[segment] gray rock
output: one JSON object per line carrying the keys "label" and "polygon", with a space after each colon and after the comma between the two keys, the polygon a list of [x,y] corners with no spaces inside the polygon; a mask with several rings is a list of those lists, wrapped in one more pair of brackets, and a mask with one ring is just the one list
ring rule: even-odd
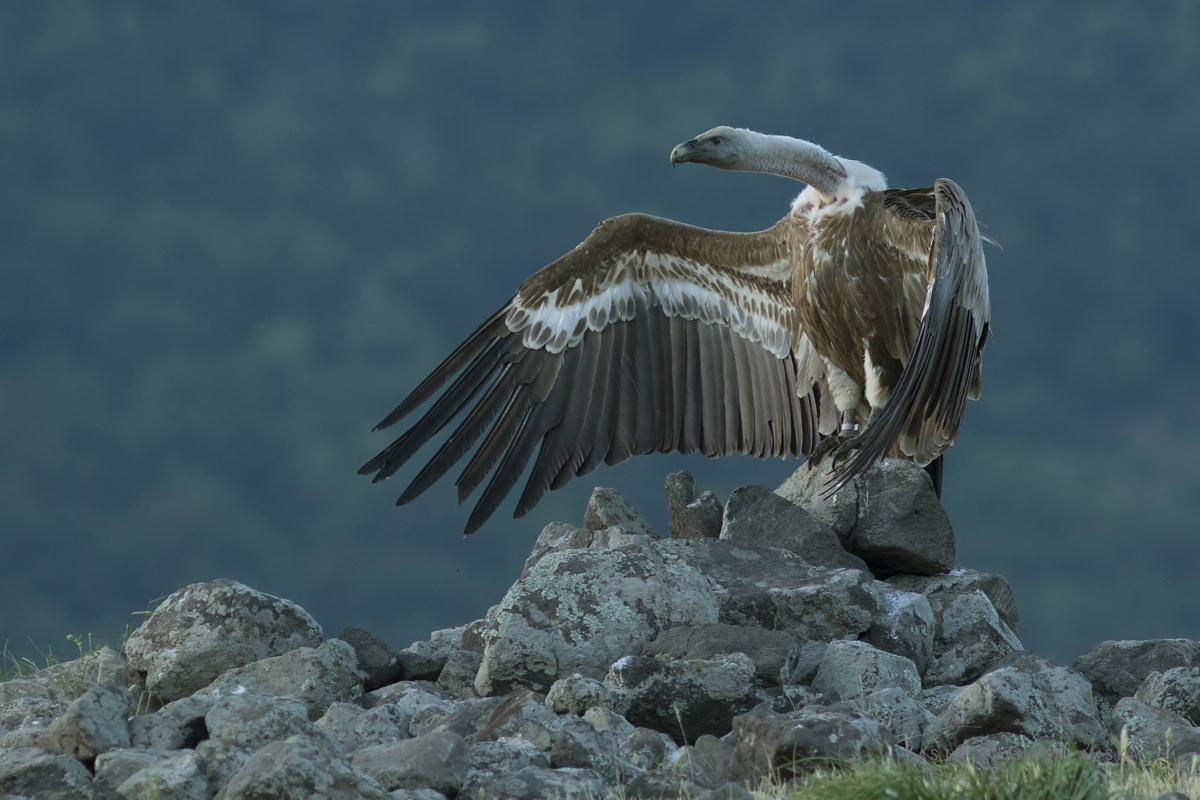
{"label": "gray rock", "polygon": [[777,494],[802,508],[834,531],[846,550],[862,558],[876,576],[883,578],[898,574],[935,574],[953,569],[955,550],[953,531],[933,489],[931,480],[924,470],[907,460],[889,457],[884,459],[850,484],[843,486],[832,497],[825,497],[833,468],[833,459],[824,459],[811,467],[806,463],[777,489]]}
{"label": "gray rock", "polygon": [[794,553],[811,565],[867,570],[866,562],[845,550],[834,532],[803,509],[761,486],[738,487],[731,495],[725,508],[720,538],[739,544],[778,547]]}
{"label": "gray rock", "polygon": [[474,685],[475,679],[483,660],[483,654],[461,649],[455,651],[448,657],[442,670],[436,682],[438,686],[463,698],[478,697]]}
{"label": "gray rock", "polygon": [[31,729],[40,731],[64,712],[65,706],[57,701],[39,697],[23,697],[14,699],[5,705],[0,713],[0,726],[16,729],[21,728]]}
{"label": "gray rock", "polygon": [[545,700],[545,705],[558,714],[574,714],[581,715],[594,706],[612,706],[614,695],[604,684],[597,680],[585,677],[577,672],[568,677],[557,680],[550,688]]}
{"label": "gray rock", "polygon": [[[651,547],[658,539],[644,534],[636,534],[616,526],[600,530],[587,529],[560,522],[552,522],[543,529],[523,567],[521,578],[525,578],[535,563],[548,553],[572,550],[610,550],[633,546]],[[495,616],[500,610],[499,606],[493,606],[488,613],[482,630],[478,632],[485,645],[487,633],[495,628]]]}
{"label": "gray rock", "polygon": [[209,696],[192,696],[173,701],[154,713],[133,718],[129,723],[132,743],[134,747],[168,750],[191,748],[208,736],[204,718],[216,703],[216,698]]}
{"label": "gray rock", "polygon": [[789,651],[781,676],[781,682],[785,685],[811,685],[814,678],[828,648],[828,642],[814,640],[805,642]]}
{"label": "gray rock", "polygon": [[369,775],[387,790],[402,789],[431,788],[453,797],[464,783],[469,765],[468,745],[459,735],[448,732],[439,732],[388,745],[381,745],[361,750],[353,754],[350,759],[351,765]]}
{"label": "gray rock", "polygon": [[355,749],[384,744],[390,744],[409,738],[412,715],[408,710],[396,705],[383,705],[368,711],[356,720],[352,733]]}
{"label": "gray rock", "polygon": [[670,624],[695,624],[717,622],[717,602],[709,579],[677,557],[661,555],[655,547],[636,545],[616,550],[567,550],[545,553],[506,594],[496,615],[497,628],[487,634],[484,658],[474,686],[481,696],[501,694],[521,686],[545,692],[556,679],[578,672],[586,677],[601,678],[607,666],[626,653],[637,652]]}
{"label": "gray rock", "polygon": [[657,769],[671,764],[678,758],[679,748],[671,737],[661,732],[642,727],[634,729],[619,739],[619,750],[624,760],[631,763],[640,770]]}
{"label": "gray rock", "polygon": [[926,731],[926,745],[952,749],[970,737],[995,733],[1017,733],[1032,739],[1046,738],[1073,742],[1086,747],[1104,741],[1104,730],[1092,714],[1092,685],[1080,673],[1028,653],[1019,652],[1000,660],[982,676],[962,690]]}
{"label": "gray rock", "polygon": [[[359,740],[355,728],[360,719],[368,712],[356,704],[338,702],[331,705],[323,716],[314,723],[316,727],[338,744],[345,754],[360,748]],[[411,721],[411,713],[406,718],[402,738],[407,738],[408,731],[407,722]]]}
{"label": "gray rock", "polygon": [[191,750],[173,753],[133,774],[118,787],[117,791],[128,800],[208,800],[213,795],[209,790],[208,777],[202,765]]}
{"label": "gray rock", "polygon": [[1015,635],[1019,636],[1020,628],[1018,611],[1013,592],[1006,579],[999,575],[967,569],[955,569],[944,575],[900,575],[889,578],[886,582],[901,590],[920,593],[929,598],[969,594],[976,590],[981,591],[988,597],[1001,619]]}
{"label": "gray rock", "polygon": [[936,620],[928,599],[923,594],[895,589],[887,584],[880,584],[879,589],[879,611],[863,639],[879,649],[908,658],[916,665],[919,674],[923,676],[932,661],[936,627]]}
{"label": "gray rock", "polygon": [[296,735],[311,736],[324,735],[308,718],[308,709],[302,701],[292,698],[245,693],[218,698],[205,718],[205,723],[211,737],[244,744],[256,750],[269,742],[285,740]]}
{"label": "gray rock", "polygon": [[599,531],[612,527],[618,527],[632,534],[646,535],[653,539],[659,538],[652,526],[613,489],[609,488],[596,487],[589,500],[584,519],[584,528]]}
{"label": "gray rock", "polygon": [[62,716],[51,722],[37,738],[37,746],[51,752],[60,753],[82,760],[92,759],[105,751],[130,747],[131,743],[128,721],[131,699],[130,692],[124,688],[95,685],[82,696],[70,704]]}
{"label": "gray rock", "polygon": [[541,800],[558,797],[569,798],[599,798],[604,796],[605,786],[601,777],[594,770],[577,768],[559,769],[547,769],[529,767],[514,773],[493,774],[483,771],[472,773],[460,791],[458,796],[472,800],[479,797],[500,798],[507,800]]}
{"label": "gray rock", "polygon": [[730,761],[735,745],[732,737],[719,738],[709,735],[698,737],[694,745],[681,747],[674,768],[698,787],[705,789],[716,789],[728,785],[730,774]]}
{"label": "gray rock", "polygon": [[723,518],[723,510],[717,498],[709,491],[697,497],[697,488],[693,477],[685,471],[667,475],[665,488],[668,507],[668,522],[671,539],[715,538],[719,536]]}
{"label": "gray rock", "polygon": [[445,800],[445,795],[433,789],[427,788],[422,788],[418,789],[398,789],[387,794],[389,800]]}
{"label": "gray rock", "polygon": [[755,786],[769,777],[784,780],[819,766],[859,758],[867,754],[888,752],[892,746],[890,734],[858,709],[842,702],[828,706],[814,706],[785,714],[774,713],[762,705],[734,719],[733,737],[737,743],[730,758],[730,778],[740,783]]}
{"label": "gray rock", "polygon": [[172,756],[171,752],[164,750],[134,749],[109,750],[99,755],[94,762],[95,782],[115,789],[136,773],[161,761]]}
{"label": "gray rock", "polygon": [[742,653],[748,656],[754,664],[758,681],[764,685],[778,685],[781,672],[791,651],[800,645],[797,638],[789,632],[743,627],[719,623],[710,625],[672,627],[658,635],[646,648],[645,655],[664,657],[673,660],[686,660],[709,659],[721,654]]}
{"label": "gray rock", "polygon": [[936,718],[924,706],[907,691],[900,688],[893,687],[869,691],[854,698],[854,705],[858,706],[862,711],[890,733],[896,744],[910,750],[918,750],[922,745],[925,730]]}
{"label": "gray rock", "polygon": [[888,688],[898,688],[915,699],[921,688],[921,680],[915,664],[909,659],[877,649],[864,642],[843,640],[838,640],[830,643],[812,684],[814,690],[826,694],[834,694],[844,700]]}
{"label": "gray rock", "polygon": [[236,582],[222,579],[206,583],[193,584],[169,596],[127,641],[125,651],[132,667],[146,673],[146,687],[167,702],[195,693],[228,670],[301,647],[317,647],[321,642],[322,630],[315,620],[294,603],[264,594]]}
{"label": "gray rock", "polygon": [[317,720],[333,702],[349,702],[361,695],[363,677],[356,667],[357,659],[351,646],[342,640],[332,639],[315,648],[301,647],[279,656],[264,659],[226,672],[198,693],[221,697],[249,692],[281,697],[293,697],[306,703],[310,719]]}
{"label": "gray rock", "polygon": [[25,676],[15,681],[0,683],[0,717],[10,700],[20,697],[40,697],[64,706],[77,699],[94,686],[101,686],[127,689],[135,699],[146,703],[144,679],[123,654],[106,645],[98,650],[90,652],[77,659],[59,663]]}
{"label": "gray rock", "polygon": [[964,581],[952,575],[948,581],[943,575],[919,581],[908,575],[887,582],[904,590],[921,591],[929,602],[935,621],[931,663],[922,677],[925,687],[951,684],[964,685],[974,680],[991,664],[1013,652],[1023,650],[1020,641],[1000,617],[987,594],[973,581]]}
{"label": "gray rock", "polygon": [[528,767],[550,768],[549,757],[530,742],[518,736],[505,738],[500,740],[481,742],[472,746],[469,755],[469,771],[483,771],[493,774],[499,774],[515,772]]}
{"label": "gray rock", "polygon": [[585,768],[593,770],[609,785],[617,785],[624,775],[623,762],[616,737],[611,731],[598,731],[588,722],[580,718],[571,716],[566,719],[561,727],[553,734],[550,755],[551,766],[555,768]]}
{"label": "gray rock", "polygon": [[583,719],[591,724],[598,730],[612,732],[620,741],[635,732],[636,728],[621,715],[610,709],[602,706],[594,706],[586,711],[583,715]]}
{"label": "gray rock", "polygon": [[[963,761],[970,759],[980,768],[987,769],[1007,761],[1026,758],[1032,755],[1041,755],[1062,758],[1062,754],[1058,752],[1062,745],[1048,741],[1037,742],[1027,737],[1012,733],[1000,733],[968,738],[951,753],[950,760]],[[937,754],[930,753],[931,757],[937,758]]]}
{"label": "gray rock", "polygon": [[605,679],[606,687],[626,691],[627,704],[624,716],[632,724],[666,733],[680,743],[707,734],[718,736],[728,733],[734,716],[750,709],[756,702],[754,664],[743,653],[721,655],[708,661],[678,661],[666,663],[649,657],[627,656],[614,663]]}
{"label": "gray rock", "polygon": [[9,750],[0,750],[0,794],[30,797],[51,797],[63,800],[90,800],[97,794],[89,771],[75,758],[60,754],[53,754],[38,748],[18,748]]}
{"label": "gray rock", "polygon": [[[827,641],[839,638],[856,638],[867,631],[878,612],[876,581],[860,570],[811,566],[789,550],[738,544],[725,540],[698,539],[685,542],[667,539],[656,546],[669,565],[674,558],[690,566],[720,587],[715,596],[719,611],[719,622],[735,625],[787,631],[802,641],[813,639]],[[672,624],[698,624],[678,620]]]}
{"label": "gray rock", "polygon": [[470,741],[474,742],[514,735],[523,729],[526,723],[534,723],[556,731],[560,718],[543,704],[544,696],[524,690],[518,690],[507,696],[468,700],[458,703],[453,713],[439,719],[422,720],[419,715],[414,717],[410,730],[415,737],[424,733],[448,731],[455,733]]}
{"label": "gray rock", "polygon": [[461,699],[435,685],[435,683],[424,681],[403,681],[366,694],[356,699],[355,703],[367,709],[388,704],[399,704],[414,712],[426,706],[438,704],[447,705]]}
{"label": "gray rock", "polygon": [[1139,700],[1146,704],[1178,714],[1188,719],[1193,725],[1200,724],[1200,668],[1176,667],[1162,673],[1154,672],[1150,673],[1139,688],[1135,696]]}
{"label": "gray rock", "polygon": [[1200,754],[1200,728],[1193,726],[1186,718],[1167,710],[1150,706],[1133,697],[1120,699],[1114,710],[1110,731],[1118,741],[1124,735],[1127,739],[1129,750],[1128,756],[1142,764],[1158,758],[1177,759],[1194,754]]}
{"label": "gray rock", "polygon": [[372,778],[348,765],[337,753],[335,744],[323,737],[298,735],[287,740],[273,742],[259,749],[216,796],[215,800],[262,800],[266,798],[311,798],[315,800],[386,800],[387,794]]}
{"label": "gray rock", "polygon": [[395,654],[400,664],[402,679],[409,682],[434,682],[439,677],[448,657],[444,655],[440,657],[408,650],[403,650]]}
{"label": "gray rock", "polygon": [[1078,659],[1073,666],[1092,682],[1096,694],[1113,704],[1120,698],[1133,696],[1151,672],[1163,672],[1176,667],[1200,667],[1200,641],[1185,639],[1106,641]]}
{"label": "gray rock", "polygon": [[922,706],[936,717],[940,715],[961,692],[963,687],[952,685],[945,685],[926,688],[921,691],[917,697]]}
{"label": "gray rock", "polygon": [[401,661],[400,656],[390,650],[387,645],[364,630],[354,627],[348,627],[336,636],[351,645],[355,652],[357,660],[357,667],[364,675],[364,691],[371,691],[406,679],[405,665]]}
{"label": "gray rock", "polygon": [[731,782],[722,786],[711,789],[703,790],[694,795],[694,800],[754,800],[754,795],[742,785]]}
{"label": "gray rock", "polygon": [[236,776],[256,752],[246,744],[225,739],[209,739],[197,744],[194,752],[196,760],[207,777],[210,796],[224,788]]}

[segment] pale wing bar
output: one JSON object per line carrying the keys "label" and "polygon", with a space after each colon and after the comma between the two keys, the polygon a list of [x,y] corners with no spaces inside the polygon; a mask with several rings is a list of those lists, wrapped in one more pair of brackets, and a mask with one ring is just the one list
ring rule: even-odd
{"label": "pale wing bar", "polygon": [[[482,439],[457,481],[460,503],[491,476],[467,522],[466,533],[476,531],[497,508],[531,461],[535,461],[513,516],[524,516],[545,494],[604,463],[615,465],[634,455],[656,452],[701,452],[710,457],[743,451],[760,457],[807,454],[816,445],[819,407],[810,376],[797,374],[800,364],[765,306],[791,297],[786,280],[762,289],[768,282],[756,277],[757,295],[746,310],[714,290],[714,275],[699,275],[708,266],[675,257],[667,280],[638,269],[661,255],[629,248],[626,235],[619,254],[603,240],[621,226],[611,219],[561,262],[586,257],[592,274],[618,261],[626,267],[624,280],[597,287],[576,313],[524,304],[520,293],[472,334],[376,428],[392,425],[449,385],[415,424],[359,471],[380,481],[395,473],[416,451],[464,411],[466,416],[401,495],[397,504],[407,503],[431,486]],[[568,292],[575,283],[571,273],[557,287]],[[680,271],[697,270],[690,282]]]}
{"label": "pale wing bar", "polygon": [[899,443],[901,451],[922,465],[930,463],[952,445],[964,414],[966,398],[978,396],[980,356],[988,335],[990,312],[986,267],[974,213],[964,192],[952,180],[940,179],[935,183],[936,213],[929,289],[917,339],[907,364],[884,407],[875,413],[868,428],[857,438],[858,451],[834,473],[831,484],[835,489],[863,473]]}

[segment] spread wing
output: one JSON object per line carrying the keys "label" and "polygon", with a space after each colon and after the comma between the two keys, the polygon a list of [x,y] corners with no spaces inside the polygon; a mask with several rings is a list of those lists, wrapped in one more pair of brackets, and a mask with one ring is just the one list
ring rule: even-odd
{"label": "spread wing", "polygon": [[963,190],[951,180],[939,178],[934,187],[933,245],[929,257],[929,283],[917,338],[906,365],[885,406],[874,414],[870,424],[858,439],[859,449],[835,474],[833,483],[839,486],[865,471],[896,444],[919,464],[926,465],[942,454],[956,439],[968,398],[977,399],[980,393],[981,354],[990,328],[990,306],[986,268],[979,231],[972,208]]}
{"label": "spread wing", "polygon": [[476,531],[496,509],[532,459],[534,464],[513,516],[524,516],[545,494],[605,463],[613,466],[636,454],[677,451],[715,456],[742,451],[759,457],[808,454],[818,438],[817,359],[799,329],[791,296],[787,226],[798,223],[786,219],[767,231],[743,234],[711,231],[641,214],[629,214],[603,221],[583,243],[527,280],[513,298],[484,323],[375,428],[391,427],[449,384],[414,425],[359,470],[379,481],[392,475],[423,445],[465,411],[465,417],[396,501],[407,504],[435,482],[481,440],[456,482],[460,503],[492,474],[467,523],[466,533]]}

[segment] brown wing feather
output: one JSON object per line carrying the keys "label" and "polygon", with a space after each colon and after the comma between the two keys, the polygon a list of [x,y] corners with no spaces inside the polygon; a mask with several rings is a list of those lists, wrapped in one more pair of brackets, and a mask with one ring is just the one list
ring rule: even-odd
{"label": "brown wing feather", "polygon": [[875,414],[870,425],[858,439],[860,446],[855,455],[836,472],[832,484],[838,487],[865,471],[896,444],[921,466],[931,463],[955,441],[967,400],[976,390],[982,354],[990,322],[990,306],[985,262],[978,227],[966,194],[952,180],[939,179],[934,186],[937,205],[933,249],[930,260],[932,276],[917,341],[904,370],[886,405]]}
{"label": "brown wing feather", "polygon": [[792,219],[759,233],[735,234],[710,231],[634,213],[605,221],[579,246],[526,281],[511,300],[450,355],[379,427],[386,427],[407,416],[449,384],[419,421],[359,471],[381,480],[396,472],[417,450],[464,411],[467,415],[400,497],[399,503],[409,502],[435,482],[482,439],[457,482],[461,500],[488,481],[468,521],[467,533],[480,528],[534,460],[514,516],[524,515],[547,492],[603,463],[616,464],[635,454],[700,450],[711,457],[742,450],[763,456],[807,453],[816,441],[819,411],[810,359],[801,364],[790,344],[802,341],[792,303],[788,244]]}

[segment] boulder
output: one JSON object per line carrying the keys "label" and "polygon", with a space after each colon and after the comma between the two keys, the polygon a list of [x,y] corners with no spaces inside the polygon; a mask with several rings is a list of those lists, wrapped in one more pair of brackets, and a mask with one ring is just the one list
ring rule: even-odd
{"label": "boulder", "polygon": [[1151,672],[1143,682],[1135,695],[1136,699],[1151,706],[1172,712],[1188,719],[1192,725],[1200,724],[1200,668],[1176,667],[1163,672]]}
{"label": "boulder", "polygon": [[720,538],[736,543],[782,548],[798,555],[807,563],[820,566],[867,570],[866,562],[845,550],[834,532],[803,509],[761,486],[738,487],[730,496],[725,508]]}
{"label": "boulder", "polygon": [[829,644],[812,683],[812,687],[815,691],[844,700],[885,689],[898,688],[910,697],[915,698],[921,690],[921,680],[915,665],[910,659],[880,650],[860,641],[837,640]]}
{"label": "boulder", "polygon": [[172,753],[165,750],[153,750],[137,748],[109,750],[99,755],[94,761],[94,781],[115,790],[131,776],[140,771],[170,757]]}
{"label": "boulder", "polygon": [[892,746],[890,734],[858,709],[844,702],[826,706],[812,706],[784,714],[774,712],[761,705],[733,720],[733,737],[736,742],[730,760],[730,778],[744,785],[755,786],[769,778],[787,779],[822,766],[889,751]]}
{"label": "boulder", "polygon": [[460,649],[452,652],[446,661],[436,681],[437,686],[453,693],[461,698],[477,697],[474,683],[483,659],[483,654],[467,650]]}
{"label": "boulder", "polygon": [[717,603],[713,585],[701,572],[678,557],[662,554],[653,546],[635,545],[614,550],[570,549],[545,553],[507,593],[495,614],[496,628],[485,634],[485,652],[474,686],[481,697],[506,693],[519,686],[545,692],[556,679],[578,672],[586,677],[602,678],[608,666],[625,654],[637,652],[669,625],[717,622]]}
{"label": "boulder", "polygon": [[586,798],[599,798],[605,795],[605,785],[599,774],[592,770],[583,768],[547,769],[536,767],[528,767],[513,773],[494,774],[482,771],[471,773],[458,795],[464,798],[504,798],[508,800],[542,800],[555,797]]}
{"label": "boulder", "polygon": [[605,686],[624,691],[626,699],[624,716],[632,724],[666,733],[681,744],[705,734],[720,736],[730,732],[733,716],[748,710],[756,704],[754,664],[743,653],[720,655],[711,660],[665,662],[649,657],[627,656],[614,663],[605,679]]}
{"label": "boulder", "polygon": [[928,711],[906,689],[891,687],[868,691],[853,698],[853,704],[891,734],[893,740],[896,744],[909,750],[918,750],[922,745],[926,730],[936,717]]}
{"label": "boulder", "polygon": [[1019,616],[1014,594],[1006,579],[999,575],[967,569],[955,569],[945,574],[929,576],[923,575],[900,575],[889,578],[887,583],[902,591],[916,592],[931,598],[967,594],[976,590],[981,591],[988,597],[1000,618],[1014,634],[1019,636],[1020,631]]}
{"label": "boulder", "polygon": [[348,643],[354,650],[357,659],[356,666],[364,675],[364,691],[371,691],[408,678],[405,666],[399,655],[390,651],[386,644],[364,630],[354,627],[348,627],[338,634],[337,638]]}
{"label": "boulder", "polygon": [[624,762],[615,733],[599,730],[586,720],[570,715],[553,735],[550,753],[551,766],[555,768],[585,768],[593,770],[609,785],[618,785],[626,773]]}
{"label": "boulder", "polygon": [[342,640],[332,639],[315,648],[301,647],[279,656],[266,658],[225,672],[198,694],[220,697],[250,693],[299,699],[307,706],[310,719],[317,720],[332,703],[354,700],[363,693],[363,674],[356,668],[357,660],[353,648]]}
{"label": "boulder", "polygon": [[811,685],[828,648],[829,643],[817,640],[805,642],[789,650],[781,676],[781,683],[785,685]]}
{"label": "boulder", "polygon": [[162,750],[193,748],[209,735],[204,719],[218,699],[211,696],[192,696],[173,701],[154,713],[133,717],[129,722],[132,746]]}
{"label": "boulder", "polygon": [[1084,676],[1074,670],[1024,652],[1018,652],[998,661],[979,678],[964,688],[926,730],[926,746],[953,749],[970,737],[995,733],[1016,733],[1032,739],[1047,738],[1072,742],[1086,748],[1105,741],[1105,732],[1093,714],[1091,685]]}
{"label": "boulder", "polygon": [[302,609],[292,602],[261,593],[234,581],[222,579],[206,583],[193,584],[169,596],[130,637],[125,646],[125,652],[132,667],[146,673],[146,687],[166,702],[187,696],[206,686],[228,670],[302,647],[318,647],[322,640],[321,627]]}
{"label": "boulder", "polygon": [[1160,758],[1179,759],[1200,753],[1200,730],[1179,714],[1164,709],[1151,706],[1133,697],[1120,699],[1114,708],[1110,731],[1115,739],[1127,741],[1129,750],[1127,756],[1140,763],[1144,763]]}
{"label": "boulder", "polygon": [[693,745],[680,748],[674,767],[699,787],[706,789],[717,789],[729,785],[730,763],[735,744],[731,737],[718,738],[710,735],[705,735],[698,738]]}
{"label": "boulder", "polygon": [[388,795],[376,781],[348,764],[341,758],[334,743],[323,737],[298,735],[285,740],[270,743],[255,752],[217,795],[215,800],[259,800],[263,798],[311,797],[326,800],[387,800]]}
{"label": "boulder", "polygon": [[278,697],[249,693],[241,693],[218,698],[203,720],[212,739],[221,739],[243,744],[256,750],[270,742],[284,740],[296,735],[317,736],[323,733],[309,720],[307,706],[296,698]]}
{"label": "boulder", "polygon": [[448,732],[428,734],[393,744],[375,746],[358,751],[350,757],[351,765],[372,777],[386,790],[432,788],[448,796],[454,796],[464,783],[469,765],[468,745],[459,735]]}
{"label": "boulder", "polygon": [[862,639],[877,648],[907,658],[914,663],[920,676],[924,676],[932,661],[934,643],[936,636],[936,619],[928,600],[923,594],[895,589],[887,584],[878,584],[879,609],[870,626]]}
{"label": "boulder", "polygon": [[96,685],[68,706],[63,714],[48,725],[37,738],[37,746],[48,751],[71,756],[80,760],[89,760],[106,751],[130,747],[131,743],[128,720],[131,702],[129,690],[122,688]]}
{"label": "boulder", "polygon": [[105,787],[101,784],[94,787],[91,773],[76,759],[67,755],[51,753],[39,748],[0,749],[0,795],[9,795],[17,797],[51,797],[63,800],[90,800],[95,797],[120,797],[112,793],[100,793]]}
{"label": "boulder", "polygon": [[1096,694],[1109,703],[1115,704],[1120,698],[1133,696],[1151,672],[1163,672],[1178,667],[1200,667],[1200,641],[1184,639],[1138,640],[1106,641],[1076,660],[1073,666],[1091,681]]}
{"label": "boulder", "polygon": [[729,653],[743,653],[754,663],[757,680],[762,685],[777,685],[790,652],[800,644],[795,636],[789,632],[717,623],[708,625],[672,627],[661,633],[646,647],[645,655],[660,656],[670,660],[702,660]]}
{"label": "boulder", "polygon": [[667,503],[670,537],[674,539],[717,538],[720,534],[723,517],[723,510],[720,503],[712,492],[705,492],[699,496],[694,478],[686,470],[667,475],[665,487]]}
{"label": "boulder", "polygon": [[600,531],[617,526],[630,534],[647,536],[652,539],[660,538],[653,527],[612,488],[595,487],[589,500],[584,517],[584,529]]}
{"label": "boulder", "polygon": [[126,800],[208,800],[213,795],[209,790],[209,780],[203,765],[192,751],[178,751],[151,764],[129,776],[116,790]]}
{"label": "boulder", "polygon": [[574,714],[581,715],[596,706],[612,706],[614,702],[614,694],[600,681],[585,677],[577,672],[568,677],[557,680],[551,687],[545,699],[545,705],[558,714]]}
{"label": "boulder", "polygon": [[826,496],[834,465],[832,458],[826,458],[814,465],[804,464],[776,490],[777,494],[802,508],[833,531],[846,550],[863,559],[877,577],[884,578],[899,574],[934,574],[946,572],[954,567],[955,549],[953,530],[933,488],[930,477],[910,460],[887,457],[831,496]]}

